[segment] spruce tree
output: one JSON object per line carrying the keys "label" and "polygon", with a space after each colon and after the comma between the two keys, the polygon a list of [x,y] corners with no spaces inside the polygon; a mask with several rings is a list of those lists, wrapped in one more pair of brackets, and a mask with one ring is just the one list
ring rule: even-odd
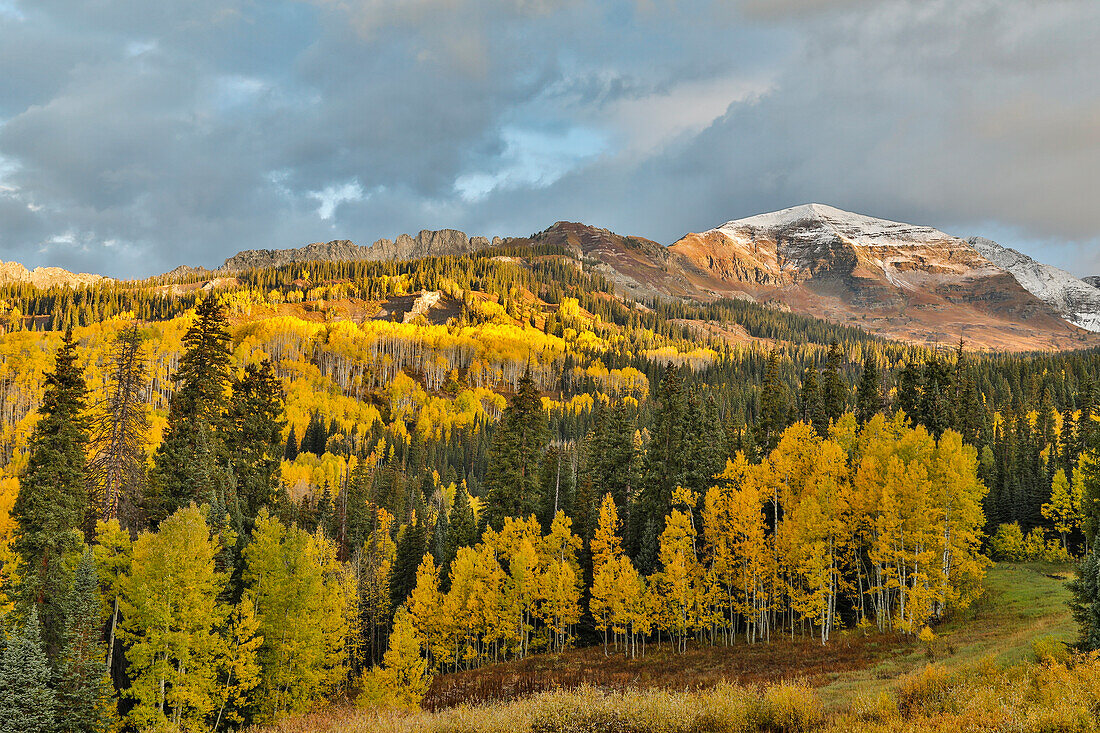
{"label": "spruce tree", "polygon": [[215,297],[209,296],[198,304],[194,321],[183,338],[185,350],[173,379],[179,385],[170,402],[167,428],[162,443],[156,452],[151,480],[153,490],[148,507],[152,520],[159,521],[192,502],[200,504],[224,504],[229,482],[228,458],[224,438],[231,353],[225,313]]}
{"label": "spruce tree", "polygon": [[1100,559],[1095,552],[1089,552],[1078,566],[1075,578],[1068,584],[1072,597],[1069,605],[1079,628],[1079,648],[1085,651],[1094,651],[1100,648]]}
{"label": "spruce tree", "polygon": [[782,431],[786,428],[790,402],[786,384],[782,380],[780,371],[781,353],[777,346],[769,353],[761,393],[760,414],[757,423],[755,441],[765,455],[771,452],[778,443]]}
{"label": "spruce tree", "polygon": [[[665,516],[668,512],[673,492],[677,486],[683,484],[686,455],[684,450],[687,402],[684,380],[679,367],[669,364],[658,388],[653,407],[653,420],[650,439],[645,456],[639,495],[630,512],[630,532],[628,536],[628,545],[633,553],[637,552],[646,527],[653,524],[658,534],[663,530]],[[589,502],[598,502],[599,488],[594,487]],[[590,511],[597,512],[599,506],[592,506]]]}
{"label": "spruce tree", "polygon": [[861,424],[867,422],[875,415],[881,412],[883,403],[879,373],[874,355],[869,355],[864,362],[863,369],[856,393],[856,418]]}
{"label": "spruce tree", "polygon": [[841,371],[844,355],[838,343],[833,341],[829,349],[827,361],[823,374],[822,389],[822,400],[827,421],[834,422],[846,411],[849,394],[848,386],[844,381]]}
{"label": "spruce tree", "polygon": [[538,504],[538,469],[548,438],[547,416],[537,389],[528,369],[519,381],[517,392],[498,423],[488,455],[484,482],[486,524],[499,529],[505,517],[525,517],[536,511]]}
{"label": "spruce tree", "polygon": [[106,646],[103,642],[97,572],[90,548],[85,550],[77,570],[67,606],[67,620],[57,667],[56,700],[57,705],[58,731],[65,733],[102,733],[110,730],[116,716],[112,685],[106,665]]}
{"label": "spruce tree", "polygon": [[85,451],[88,441],[88,421],[84,414],[86,389],[82,368],[77,364],[76,343],[69,331],[56,355],[54,371],[45,377],[45,390],[39,410],[40,417],[30,438],[28,462],[20,477],[20,488],[11,513],[15,523],[14,550],[18,558],[18,598],[24,609],[35,608],[41,621],[43,639],[51,656],[59,649],[64,621],[64,601],[71,583],[71,574],[67,563],[80,549],[85,538],[84,531],[92,509],[88,500]]}
{"label": "spruce tree", "polygon": [[248,526],[262,507],[269,507],[275,502],[278,485],[278,475],[284,450],[281,434],[285,426],[284,413],[285,397],[281,382],[275,375],[270,361],[266,359],[257,365],[251,364],[246,367],[242,376],[233,382],[227,423],[228,431],[226,442],[231,457],[237,497]]}
{"label": "spruce tree", "polygon": [[140,507],[144,497],[146,481],[146,462],[145,443],[149,429],[148,409],[144,399],[149,383],[147,360],[142,352],[143,336],[135,323],[118,333],[111,350],[104,399],[97,405],[92,423],[91,441],[93,454],[88,466],[90,488],[102,506],[104,519],[118,518],[121,526],[135,532],[142,523]]}
{"label": "spruce tree", "polygon": [[51,673],[41,635],[37,612],[32,607],[24,624],[8,639],[0,664],[0,733],[55,733],[57,721],[56,712],[56,697],[50,686]]}
{"label": "spruce tree", "polygon": [[824,436],[828,429],[828,421],[825,415],[825,411],[818,379],[818,373],[815,367],[811,365],[806,371],[800,396],[800,417],[802,421],[813,426],[818,433]]}
{"label": "spruce tree", "polygon": [[424,557],[426,550],[426,537],[424,525],[417,519],[401,528],[396,545],[396,550],[390,582],[391,608],[397,608],[403,604],[416,585],[416,573]]}

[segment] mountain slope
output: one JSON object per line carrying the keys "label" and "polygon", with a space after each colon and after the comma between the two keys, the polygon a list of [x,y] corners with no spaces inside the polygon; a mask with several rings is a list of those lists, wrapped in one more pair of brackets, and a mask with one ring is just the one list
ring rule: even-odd
{"label": "mountain slope", "polygon": [[671,268],[680,270],[702,297],[749,297],[899,339],[928,343],[949,343],[960,338],[987,348],[1034,349],[1081,347],[1092,341],[1085,332],[1062,319],[1060,312],[1021,286],[1014,276],[982,255],[969,242],[934,229],[867,217],[819,204],[811,204],[729,222],[709,231],[687,235],[669,247]]}
{"label": "mountain slope", "polygon": [[1064,270],[1038,262],[1014,249],[1007,248],[991,240],[980,237],[972,237],[967,240],[975,249],[992,262],[1013,275],[1020,285],[1055,309],[1068,321],[1092,332],[1100,332],[1100,289],[1075,277]]}

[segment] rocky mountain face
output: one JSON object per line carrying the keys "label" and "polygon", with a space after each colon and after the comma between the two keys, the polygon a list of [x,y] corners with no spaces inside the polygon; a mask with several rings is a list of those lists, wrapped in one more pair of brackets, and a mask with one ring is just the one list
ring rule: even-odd
{"label": "rocky mountain face", "polygon": [[1011,273],[1020,285],[1056,310],[1066,320],[1090,332],[1100,332],[1100,290],[1094,285],[1077,278],[1065,271],[1039,262],[1013,249],[1004,247],[991,240],[980,237],[972,237],[967,240],[981,254],[999,267]]}
{"label": "rocky mountain face", "polygon": [[462,254],[498,245],[503,241],[499,237],[492,240],[479,236],[469,237],[461,231],[445,229],[436,231],[422,230],[415,237],[405,234],[398,236],[396,240],[380,239],[368,247],[357,245],[348,240],[336,240],[325,243],[312,243],[300,248],[275,250],[245,250],[228,259],[216,272],[220,274],[232,274],[255,268],[275,267],[297,262],[316,261],[395,260],[419,259],[426,257]]}
{"label": "rocky mountain face", "polygon": [[930,228],[876,219],[816,203],[730,222],[702,233],[688,234],[669,247],[668,269],[679,273],[694,286],[698,298],[739,297],[774,303],[798,312],[819,316],[894,338],[929,343],[949,343],[960,338],[987,348],[1030,349],[1078,347],[1093,342],[1087,333],[1064,318],[1062,309],[1029,291],[1011,272],[989,259],[967,241]]}
{"label": "rocky mountain face", "polygon": [[87,273],[73,273],[58,267],[38,267],[29,272],[21,263],[11,262],[0,262],[0,284],[19,283],[29,283],[40,288],[46,288],[58,286],[79,287],[93,284],[103,281],[110,281],[110,279],[100,275]]}
{"label": "rocky mountain face", "polygon": [[1100,276],[1087,276],[1083,278],[1082,277],[1082,281],[1095,287],[1100,288]]}

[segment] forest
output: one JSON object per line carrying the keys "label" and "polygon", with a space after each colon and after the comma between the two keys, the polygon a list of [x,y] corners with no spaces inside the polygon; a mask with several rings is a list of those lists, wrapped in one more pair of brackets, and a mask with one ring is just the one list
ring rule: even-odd
{"label": "forest", "polygon": [[[969,351],[963,343],[929,351],[754,303],[634,302],[556,248],[540,247],[407,262],[306,263],[246,273],[209,287],[196,278],[38,290],[25,284],[0,289],[0,579],[0,731],[227,730],[275,722],[344,695],[372,707],[417,707],[433,678],[583,646],[635,660],[665,650],[762,645],[796,637],[829,647],[840,629],[925,639],[976,601],[992,561],[1084,562],[1077,606],[1086,648],[1100,648],[1100,597],[1091,550],[1100,524],[1100,352],[1007,355]],[[399,309],[430,291],[441,306],[418,313]]]}

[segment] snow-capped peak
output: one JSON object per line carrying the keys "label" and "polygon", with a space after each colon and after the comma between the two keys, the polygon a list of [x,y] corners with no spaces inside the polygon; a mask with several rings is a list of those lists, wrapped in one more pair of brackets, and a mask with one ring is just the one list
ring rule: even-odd
{"label": "snow-capped peak", "polygon": [[1056,309],[1068,321],[1091,332],[1100,332],[1100,289],[1075,277],[1070,273],[1053,266],[1043,264],[1013,249],[1005,247],[991,240],[980,237],[971,237],[967,241],[984,257],[999,267],[1011,273],[1021,286]]}
{"label": "snow-capped peak", "polygon": [[810,203],[773,212],[730,221],[717,228],[721,232],[731,235],[737,232],[767,230],[783,231],[785,235],[800,238],[816,239],[823,235],[838,236],[851,243],[863,246],[889,245],[896,246],[912,243],[926,244],[955,238],[933,228],[886,220],[846,211],[820,203]]}

